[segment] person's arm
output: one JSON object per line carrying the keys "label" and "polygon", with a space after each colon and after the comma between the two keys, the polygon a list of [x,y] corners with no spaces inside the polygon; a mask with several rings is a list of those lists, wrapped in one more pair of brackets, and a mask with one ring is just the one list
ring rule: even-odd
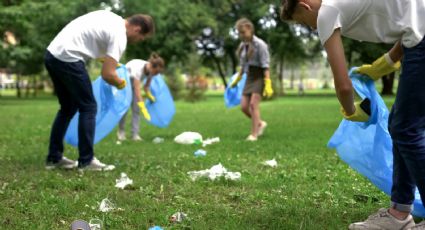
{"label": "person's arm", "polygon": [[118,64],[116,60],[108,56],[106,56],[103,60],[103,64],[101,72],[102,77],[108,84],[113,85],[120,89],[124,88],[126,84],[124,79],[120,79],[116,71],[117,64]]}
{"label": "person's arm", "polygon": [[390,58],[395,63],[401,60],[401,59],[403,55],[403,51],[402,46],[400,41],[398,41],[392,48],[388,53]]}
{"label": "person's arm", "polygon": [[333,73],[336,92],[339,101],[346,113],[346,115],[351,115],[355,112],[354,99],[354,95],[352,83],[347,73],[345,57],[344,50],[341,38],[340,30],[336,29],[327,41],[325,42],[324,47],[327,53],[329,62]]}
{"label": "person's arm", "polygon": [[153,96],[150,90],[150,87],[152,79],[155,76],[149,75],[147,78],[146,82],[144,86],[144,90],[146,94],[146,96],[151,102],[155,102],[156,100],[155,96]]}

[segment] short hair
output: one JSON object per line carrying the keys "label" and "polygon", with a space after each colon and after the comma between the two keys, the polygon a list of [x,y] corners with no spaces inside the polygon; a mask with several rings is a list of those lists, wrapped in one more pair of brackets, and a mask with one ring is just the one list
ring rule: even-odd
{"label": "short hair", "polygon": [[151,16],[143,14],[137,14],[131,16],[127,19],[130,24],[133,25],[139,26],[141,27],[141,31],[140,33],[144,35],[154,35],[155,33],[155,25],[153,20]]}
{"label": "short hair", "polygon": [[242,18],[238,20],[235,25],[236,29],[238,29],[245,26],[248,27],[254,32],[255,30],[254,24],[248,19],[246,18]]}
{"label": "short hair", "polygon": [[164,60],[160,57],[157,53],[153,52],[150,57],[148,61],[149,61],[154,68],[157,68],[158,67],[162,69],[164,68],[165,64]]}
{"label": "short hair", "polygon": [[298,0],[282,0],[281,2],[280,13],[280,17],[282,21],[294,20],[293,19],[292,17],[296,9],[297,3],[298,5]]}

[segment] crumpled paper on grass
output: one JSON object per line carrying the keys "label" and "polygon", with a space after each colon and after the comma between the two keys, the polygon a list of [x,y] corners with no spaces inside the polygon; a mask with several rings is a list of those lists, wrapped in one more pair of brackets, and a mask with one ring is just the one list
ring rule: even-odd
{"label": "crumpled paper on grass", "polygon": [[191,171],[187,173],[190,177],[192,181],[195,181],[200,178],[208,178],[213,181],[218,178],[223,177],[227,180],[233,180],[233,181],[242,179],[241,178],[241,173],[239,172],[233,172],[227,171],[227,169],[220,163],[218,164],[213,166],[209,169],[202,170],[198,171]]}
{"label": "crumpled paper on grass", "polygon": [[121,175],[119,179],[116,179],[116,183],[115,187],[117,188],[124,189],[128,186],[131,186],[133,184],[133,180],[128,177],[126,173],[121,173]]}
{"label": "crumpled paper on grass", "polygon": [[188,131],[189,132],[184,132],[179,135],[175,137],[174,141],[177,143],[182,144],[188,144],[186,145],[195,144],[201,144],[202,142],[202,135],[196,132],[192,132]]}
{"label": "crumpled paper on grass", "polygon": [[268,160],[264,162],[263,161],[263,165],[269,166],[273,168],[277,167],[277,161],[274,159],[270,160]]}

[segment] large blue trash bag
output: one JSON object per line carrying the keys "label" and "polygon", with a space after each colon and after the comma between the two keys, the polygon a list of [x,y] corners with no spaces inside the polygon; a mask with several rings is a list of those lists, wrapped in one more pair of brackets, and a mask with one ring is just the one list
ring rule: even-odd
{"label": "large blue trash bag", "polygon": [[149,123],[157,127],[163,128],[168,126],[171,122],[175,113],[175,109],[174,102],[173,98],[162,76],[163,75],[157,75],[151,79],[150,90],[153,96],[154,96],[156,100],[153,104],[150,100],[146,99],[145,103],[148,111],[151,117]]}
{"label": "large blue trash bag", "polygon": [[[241,100],[243,91],[246,81],[246,75],[244,72],[241,79],[235,87],[233,88],[230,87],[230,83],[227,87],[224,94],[224,98],[225,104],[227,108],[231,108],[240,105]],[[238,73],[235,73],[230,79],[229,83],[233,82],[233,81],[238,75]]]}
{"label": "large blue trash bag", "polygon": [[[375,88],[374,82],[366,76],[354,73],[354,67],[349,74],[357,94],[362,98],[369,98],[371,101],[371,111],[372,115],[368,122],[353,122],[344,119],[328,143],[328,147],[335,149],[343,161],[358,172],[369,179],[374,185],[387,194],[391,195],[393,165],[392,142],[388,129],[388,122],[389,112],[384,102],[378,93]],[[416,190],[413,215],[420,217],[425,217],[425,209],[422,204],[418,191]]]}
{"label": "large blue trash bag", "polygon": [[[119,77],[126,80],[127,84],[125,88],[119,91],[116,87],[110,85],[103,80],[100,75],[92,84],[93,92],[97,104],[96,125],[94,141],[94,144],[96,144],[111,132],[129,108],[132,100],[132,91],[129,76],[125,65],[122,65],[116,69]],[[78,123],[79,113],[77,113],[71,121],[65,136],[65,140],[69,145],[78,146]]]}

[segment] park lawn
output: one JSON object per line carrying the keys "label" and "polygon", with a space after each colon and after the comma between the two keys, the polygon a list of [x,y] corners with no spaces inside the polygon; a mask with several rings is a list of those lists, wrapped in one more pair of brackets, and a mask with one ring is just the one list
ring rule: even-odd
{"label": "park lawn", "polygon": [[[115,164],[117,169],[111,172],[45,171],[44,166],[51,124],[58,106],[54,97],[22,100],[0,97],[0,229],[67,229],[73,220],[99,218],[104,221],[105,229],[145,229],[156,224],[167,229],[346,229],[351,222],[362,220],[379,208],[388,205],[389,198],[340,160],[335,151],[326,147],[327,142],[341,121],[338,104],[335,96],[305,97],[285,97],[262,103],[261,107],[263,118],[269,125],[264,136],[256,144],[243,141],[249,133],[250,123],[237,108],[225,109],[222,97],[209,95],[206,100],[198,103],[176,102],[177,112],[169,128],[161,129],[142,123],[141,132],[144,142],[125,141],[120,145],[116,144],[115,131],[95,146],[96,156],[102,161]],[[228,170],[242,172],[242,181],[208,180],[191,181],[187,174],[188,171],[205,169],[221,162]],[[195,158],[193,152],[201,146],[184,146],[173,143],[174,137],[184,131],[197,131],[206,137],[220,137],[221,142],[206,147],[207,157]],[[123,191],[113,187],[121,172],[125,172],[134,182],[133,189]],[[106,213],[98,212],[99,202],[106,197],[123,210]],[[189,219],[180,224],[169,224],[168,217],[179,211],[186,213]],[[260,162],[275,158],[278,163],[277,169],[264,166]],[[65,156],[77,159],[77,150],[67,145]],[[154,137],[165,137],[165,142],[161,144],[151,143]],[[394,98],[387,98],[390,105]]]}

